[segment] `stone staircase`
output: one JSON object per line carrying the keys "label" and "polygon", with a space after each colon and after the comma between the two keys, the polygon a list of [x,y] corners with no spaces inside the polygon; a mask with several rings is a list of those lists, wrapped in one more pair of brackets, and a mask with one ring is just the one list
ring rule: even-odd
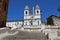
{"label": "stone staircase", "polygon": [[6,37],[2,39],[4,40],[47,40],[47,38],[43,33],[39,32],[31,32],[23,31],[19,31],[19,33],[18,34],[11,36],[13,35],[9,36]]}

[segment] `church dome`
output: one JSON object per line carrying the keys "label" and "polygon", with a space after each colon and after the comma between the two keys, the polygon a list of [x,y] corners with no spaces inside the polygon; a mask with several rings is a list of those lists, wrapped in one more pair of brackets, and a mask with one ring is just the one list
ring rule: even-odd
{"label": "church dome", "polygon": [[25,10],[29,10],[29,7],[27,6],[25,6]]}
{"label": "church dome", "polygon": [[39,5],[36,5],[36,9],[40,9]]}

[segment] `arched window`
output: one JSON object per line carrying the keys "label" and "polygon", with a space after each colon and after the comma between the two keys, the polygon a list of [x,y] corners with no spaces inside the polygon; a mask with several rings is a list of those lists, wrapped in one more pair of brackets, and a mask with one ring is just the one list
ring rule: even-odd
{"label": "arched window", "polygon": [[36,12],[39,13],[39,11]]}
{"label": "arched window", "polygon": [[26,13],[27,15],[27,10]]}

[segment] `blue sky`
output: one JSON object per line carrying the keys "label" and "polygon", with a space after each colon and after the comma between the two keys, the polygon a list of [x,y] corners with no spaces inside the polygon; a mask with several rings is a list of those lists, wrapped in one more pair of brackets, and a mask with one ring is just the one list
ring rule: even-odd
{"label": "blue sky", "polygon": [[40,6],[40,10],[42,10],[41,15],[42,19],[41,19],[43,23],[49,16],[53,15],[60,16],[60,14],[57,10],[57,6],[59,6],[60,4],[60,0],[9,0],[8,11],[7,19],[8,21],[13,20],[23,20],[24,16],[24,8],[27,4],[29,6],[30,10],[30,15],[32,13],[32,9],[33,5],[35,8],[37,4]]}

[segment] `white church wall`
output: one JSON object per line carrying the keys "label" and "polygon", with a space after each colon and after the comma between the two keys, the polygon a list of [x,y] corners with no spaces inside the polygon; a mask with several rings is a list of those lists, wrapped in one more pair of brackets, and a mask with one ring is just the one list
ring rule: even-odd
{"label": "white church wall", "polygon": [[32,20],[32,25],[35,25],[36,24],[35,20]]}
{"label": "white church wall", "polygon": [[23,22],[21,21],[20,21],[17,23],[17,27],[22,27],[23,26]]}
{"label": "white church wall", "polygon": [[27,25],[30,25],[30,23],[31,22],[27,21]]}
{"label": "white church wall", "polygon": [[23,23],[23,21],[19,21],[19,25],[22,25]]}
{"label": "white church wall", "polygon": [[24,23],[24,25],[30,25],[29,20],[25,20]]}
{"label": "white church wall", "polygon": [[34,25],[38,25],[36,20],[35,19]]}
{"label": "white church wall", "polygon": [[24,19],[31,19],[31,15],[24,15]]}
{"label": "white church wall", "polygon": [[7,22],[6,25],[8,27],[14,27],[15,26],[15,22]]}
{"label": "white church wall", "polygon": [[37,25],[41,25],[41,21],[38,19],[39,20],[35,20],[37,21]]}
{"label": "white church wall", "polygon": [[37,19],[42,17],[40,17],[40,13],[39,15],[36,15],[33,17]]}
{"label": "white church wall", "polygon": [[21,21],[22,22],[19,21],[17,22],[7,22],[6,25],[8,27],[15,27],[20,26],[24,23]]}

